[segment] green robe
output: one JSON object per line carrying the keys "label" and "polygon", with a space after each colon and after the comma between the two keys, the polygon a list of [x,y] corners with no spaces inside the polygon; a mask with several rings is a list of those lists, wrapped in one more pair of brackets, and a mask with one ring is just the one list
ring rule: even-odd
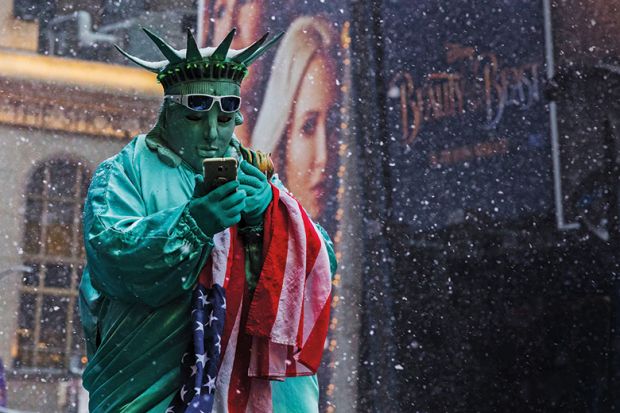
{"label": "green robe", "polygon": [[[170,401],[181,385],[180,368],[181,357],[191,339],[190,306],[191,291],[213,245],[212,240],[202,232],[187,209],[195,186],[195,173],[165,147],[140,135],[131,142],[117,155],[103,162],[95,172],[89,190],[84,213],[84,236],[87,260],[80,287],[80,313],[86,339],[88,362],[83,375],[84,387],[90,392],[90,412],[164,412]],[[289,378],[283,382],[272,382],[272,397],[275,412],[303,413],[318,412],[318,386],[315,376]],[[325,233],[321,231],[327,243],[333,270],[335,263],[332,245]]]}

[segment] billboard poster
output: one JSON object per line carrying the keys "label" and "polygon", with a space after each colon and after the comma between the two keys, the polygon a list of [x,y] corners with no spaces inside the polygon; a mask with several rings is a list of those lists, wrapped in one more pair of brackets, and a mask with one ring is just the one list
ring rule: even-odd
{"label": "billboard poster", "polygon": [[[243,124],[236,127],[235,133],[242,144],[271,154],[277,174],[287,188],[302,204],[313,220],[325,228],[335,243],[338,257],[340,236],[338,223],[343,214],[340,204],[342,189],[341,154],[345,151],[344,135],[347,131],[348,66],[349,24],[346,6],[338,2],[277,0],[200,0],[198,25],[201,47],[219,44],[233,27],[238,30],[232,45],[236,50],[247,47],[268,31],[272,36],[283,31],[284,35],[275,48],[253,63],[241,87]],[[333,334],[336,321],[333,317],[322,365],[318,375],[322,410],[333,411],[333,406],[329,401],[335,387],[330,381],[334,374],[336,341]],[[340,274],[335,274],[334,286],[338,285]],[[332,309],[337,305],[337,298],[332,303]]]}
{"label": "billboard poster", "polygon": [[545,55],[543,7],[539,2],[487,0],[473,3],[393,0],[384,4],[386,44],[384,68],[385,72],[390,146],[389,160],[395,218],[414,232],[436,231],[451,225],[458,225],[473,217],[475,221],[489,222],[506,221],[549,212],[553,206],[548,112],[542,97]]}
{"label": "billboard poster", "polygon": [[617,99],[620,95],[620,67],[617,62],[620,51],[620,42],[617,36],[618,30],[617,5],[612,2],[590,0],[579,8],[574,1],[551,1],[549,11],[553,29],[554,71],[551,96],[557,105],[557,133],[558,226],[566,230],[579,228],[606,242],[617,230],[618,186],[617,177],[619,126]]}
{"label": "billboard poster", "polygon": [[233,27],[238,30],[231,47],[238,49],[246,47],[269,31],[272,36],[283,31],[284,35],[275,48],[253,63],[248,76],[243,80],[241,93],[244,122],[234,130],[242,144],[271,154],[279,177],[315,220],[333,231],[336,207],[338,155],[344,94],[344,68],[345,52],[342,39],[346,34],[346,15],[342,5],[338,6],[319,1],[304,2],[263,0],[238,1],[234,0],[203,0],[199,7],[199,26],[202,46],[220,43]]}

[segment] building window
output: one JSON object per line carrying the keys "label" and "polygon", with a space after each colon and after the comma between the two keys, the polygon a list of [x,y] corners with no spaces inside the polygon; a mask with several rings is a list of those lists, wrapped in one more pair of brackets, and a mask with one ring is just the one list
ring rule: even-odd
{"label": "building window", "polygon": [[77,305],[78,287],[84,264],[84,253],[81,231],[81,215],[88,184],[89,173],[82,163],[65,159],[54,159],[43,163],[36,168],[30,179],[27,187],[23,242],[24,264],[33,270],[23,275],[20,291],[17,338],[14,354],[14,367],[20,370],[36,369],[43,372],[60,372],[70,368],[80,368],[85,361],[82,340],[82,334]]}
{"label": "building window", "polygon": [[155,30],[165,39],[178,48],[184,47],[186,40],[186,28],[190,27],[195,28],[197,21],[197,0],[131,0],[14,0],[13,14],[16,18],[27,21],[37,21],[39,30],[38,53],[110,63],[131,64],[113,47],[116,43],[131,54],[137,54],[144,59],[161,60],[161,54],[152,47],[152,43],[139,28],[146,27]]}

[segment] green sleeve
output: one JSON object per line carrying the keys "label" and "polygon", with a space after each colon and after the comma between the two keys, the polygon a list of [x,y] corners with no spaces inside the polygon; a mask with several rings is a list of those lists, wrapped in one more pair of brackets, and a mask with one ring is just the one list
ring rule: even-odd
{"label": "green sleeve", "polygon": [[329,258],[330,265],[330,269],[332,280],[336,274],[337,268],[337,260],[334,245],[331,239],[323,227],[316,223],[314,223],[315,226],[324,240],[327,250]]}
{"label": "green sleeve", "polygon": [[108,297],[125,301],[138,301],[153,307],[161,306],[192,288],[200,271],[201,266],[213,245],[212,240],[201,231],[188,211],[188,200],[181,200],[178,206],[148,214],[138,184],[140,180],[136,171],[112,158],[101,165],[95,173],[87,198],[84,215],[84,238],[92,285]]}

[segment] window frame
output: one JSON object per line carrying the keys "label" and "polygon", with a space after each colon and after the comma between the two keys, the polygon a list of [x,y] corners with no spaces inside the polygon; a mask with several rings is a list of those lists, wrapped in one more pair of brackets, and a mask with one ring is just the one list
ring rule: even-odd
{"label": "window frame", "polygon": [[[22,245],[24,252],[22,256],[22,263],[27,266],[37,266],[38,280],[32,285],[26,285],[26,279],[30,274],[24,273],[19,288],[18,317],[15,334],[15,343],[12,359],[14,372],[18,374],[29,374],[53,376],[69,372],[80,373],[85,361],[85,348],[82,343],[81,351],[76,351],[75,344],[79,341],[83,342],[83,333],[80,325],[75,325],[78,299],[78,288],[85,262],[85,257],[82,239],[82,212],[91,170],[84,162],[69,155],[50,158],[37,163],[30,173],[26,184],[22,234]],[[46,348],[42,346],[41,338],[44,302],[48,296],[58,300],[67,299],[63,325],[55,326],[64,330],[62,346],[54,349],[62,349],[58,366],[52,366],[40,357],[45,353]],[[72,212],[70,227],[69,256],[48,251],[54,240],[47,240],[50,223],[48,215],[61,205],[70,205]],[[70,195],[52,194],[54,185],[51,168],[58,165],[72,168],[75,177]],[[70,269],[70,278],[67,287],[45,286],[45,280],[51,265],[61,265]],[[21,303],[25,294],[33,294],[35,301],[34,318],[32,330],[21,325],[22,315]],[[36,252],[28,251],[28,237],[33,235],[28,232],[30,220],[37,218],[28,210],[38,203],[41,208],[37,220],[39,245]],[[30,193],[30,189],[38,184],[35,180],[40,176],[41,169],[43,189],[41,193]],[[28,336],[29,348],[24,348],[19,337]],[[78,362],[71,360],[77,353],[81,353]]]}

